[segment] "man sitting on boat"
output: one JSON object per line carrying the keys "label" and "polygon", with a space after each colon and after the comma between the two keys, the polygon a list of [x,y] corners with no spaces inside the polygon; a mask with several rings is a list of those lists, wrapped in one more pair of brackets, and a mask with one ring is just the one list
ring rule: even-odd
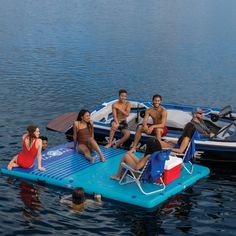
{"label": "man sitting on boat", "polygon": [[210,138],[214,136],[215,134],[208,128],[203,119],[203,110],[199,109],[201,108],[197,108],[192,111],[192,113],[193,117],[191,121],[191,122],[195,127],[198,132],[202,138]]}
{"label": "man sitting on boat", "polygon": [[[136,131],[134,142],[132,147],[129,152],[131,153],[136,151],[136,149],[142,134],[144,132],[147,134],[155,136],[159,141],[161,141],[161,137],[166,135],[166,134],[168,130],[166,126],[167,114],[167,112],[165,108],[160,105],[162,99],[161,95],[157,94],[155,95],[154,95],[152,99],[153,107],[146,110],[142,125],[139,125]],[[153,121],[153,123],[152,124],[148,124],[148,118],[151,117]]]}
{"label": "man sitting on boat", "polygon": [[120,91],[119,89],[119,100],[115,102],[112,106],[112,109],[113,119],[111,122],[111,128],[109,137],[109,141],[105,148],[110,148],[112,145],[112,141],[115,133],[118,128],[123,134],[123,137],[119,140],[118,141],[113,147],[116,148],[123,144],[124,142],[128,140],[130,136],[130,132],[128,128],[128,125],[126,119],[129,115],[131,108],[131,103],[127,101],[126,100],[127,96],[127,92],[125,89],[121,89]]}

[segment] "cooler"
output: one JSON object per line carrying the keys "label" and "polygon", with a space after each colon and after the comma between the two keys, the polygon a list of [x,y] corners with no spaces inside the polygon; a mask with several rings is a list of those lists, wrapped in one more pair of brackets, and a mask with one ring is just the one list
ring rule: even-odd
{"label": "cooler", "polygon": [[182,159],[177,157],[171,156],[169,156],[169,161],[168,159],[165,163],[164,172],[162,179],[163,177],[163,182],[166,184],[168,184],[176,179],[180,177],[180,172],[182,164]]}

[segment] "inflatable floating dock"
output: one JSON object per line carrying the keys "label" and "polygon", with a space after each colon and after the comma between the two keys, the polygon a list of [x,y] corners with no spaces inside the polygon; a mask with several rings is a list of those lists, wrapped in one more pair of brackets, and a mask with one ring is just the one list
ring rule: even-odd
{"label": "inflatable floating dock", "polygon": [[[67,143],[65,144],[48,149],[42,156],[42,165],[46,168],[46,172],[41,172],[35,167],[29,169],[15,168],[11,171],[8,171],[6,167],[1,168],[1,172],[4,174],[13,176],[33,181],[52,185],[70,189],[77,187],[83,187],[86,193],[91,194],[94,192],[102,194],[102,197],[146,208],[152,208],[156,206],[172,196],[182,191],[187,187],[192,185],[196,182],[209,174],[209,169],[205,167],[197,165],[194,165],[194,170],[192,175],[188,174],[184,168],[181,168],[180,177],[167,185],[164,191],[150,195],[143,195],[135,183],[124,185],[120,185],[118,181],[110,179],[110,176],[117,172],[117,170],[120,160],[126,151],[119,149],[106,149],[102,146],[99,146],[103,152],[107,162],[101,162],[99,156],[93,164],[89,163],[82,154],[77,153],[76,151],[68,148],[68,146],[72,146],[72,143]],[[150,191],[157,188],[157,185],[145,183],[144,188]],[[143,153],[136,153],[137,156],[141,156]]]}

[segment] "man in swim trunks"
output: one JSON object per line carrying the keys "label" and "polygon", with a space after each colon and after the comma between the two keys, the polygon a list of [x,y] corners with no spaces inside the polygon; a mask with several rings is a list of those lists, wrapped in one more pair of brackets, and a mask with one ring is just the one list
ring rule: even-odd
{"label": "man in swim trunks", "polygon": [[[167,135],[166,134],[168,130],[166,126],[167,114],[167,112],[165,108],[160,105],[162,99],[161,95],[157,94],[155,95],[154,95],[152,99],[153,107],[146,110],[142,125],[139,125],[136,131],[134,142],[132,147],[129,152],[131,153],[136,151],[137,146],[143,132],[147,134],[155,136],[159,141],[161,141],[161,137],[165,135]],[[152,124],[148,124],[148,118],[151,117],[153,121],[153,123]]]}
{"label": "man in swim trunks", "polygon": [[115,133],[118,128],[123,134],[123,137],[119,140],[118,141],[113,147],[116,148],[123,144],[130,136],[130,132],[128,128],[128,125],[126,119],[129,116],[131,108],[131,103],[126,100],[127,96],[127,92],[125,89],[121,89],[120,91],[119,89],[119,100],[115,102],[112,106],[112,109],[113,119],[111,122],[111,128],[110,132],[109,141],[105,148],[110,148],[112,145],[112,141]]}

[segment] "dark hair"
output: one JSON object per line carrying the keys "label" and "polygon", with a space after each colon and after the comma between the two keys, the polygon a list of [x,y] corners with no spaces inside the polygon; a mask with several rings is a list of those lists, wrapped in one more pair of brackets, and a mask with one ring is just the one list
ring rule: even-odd
{"label": "dark hair", "polygon": [[154,96],[153,94],[152,101],[156,98],[159,97],[162,102],[162,96],[158,94],[155,94]]}
{"label": "dark hair", "polygon": [[[87,110],[85,109],[81,109],[83,110],[79,110],[81,111],[79,112],[77,117],[77,121],[82,121],[82,119],[85,114],[85,113],[89,113],[89,114],[91,113]],[[90,122],[87,122],[87,126],[90,132],[92,132],[92,126]]]}
{"label": "dark hair", "polygon": [[85,200],[85,196],[84,189],[82,187],[78,187],[74,189],[72,193],[72,202],[75,204],[80,204],[84,202]]}
{"label": "dark hair", "polygon": [[145,154],[144,154],[145,156],[149,154],[151,154],[157,151],[160,151],[162,149],[161,146],[160,142],[155,138],[149,138],[147,141],[146,146]]}
{"label": "dark hair", "polygon": [[185,126],[183,130],[182,134],[178,141],[179,144],[181,144],[181,143],[185,137],[187,137],[191,139],[196,129],[194,125],[190,122],[188,122]]}
{"label": "dark hair", "polygon": [[119,95],[122,93],[126,93],[127,94],[128,93],[127,90],[123,89],[120,89],[119,91]]}
{"label": "dark hair", "polygon": [[31,146],[33,139],[36,138],[35,134],[34,133],[38,127],[34,125],[31,125],[27,127],[28,134],[29,140],[29,146]]}
{"label": "dark hair", "polygon": [[45,136],[41,136],[39,137],[43,142],[44,140],[48,141],[48,138]]}

